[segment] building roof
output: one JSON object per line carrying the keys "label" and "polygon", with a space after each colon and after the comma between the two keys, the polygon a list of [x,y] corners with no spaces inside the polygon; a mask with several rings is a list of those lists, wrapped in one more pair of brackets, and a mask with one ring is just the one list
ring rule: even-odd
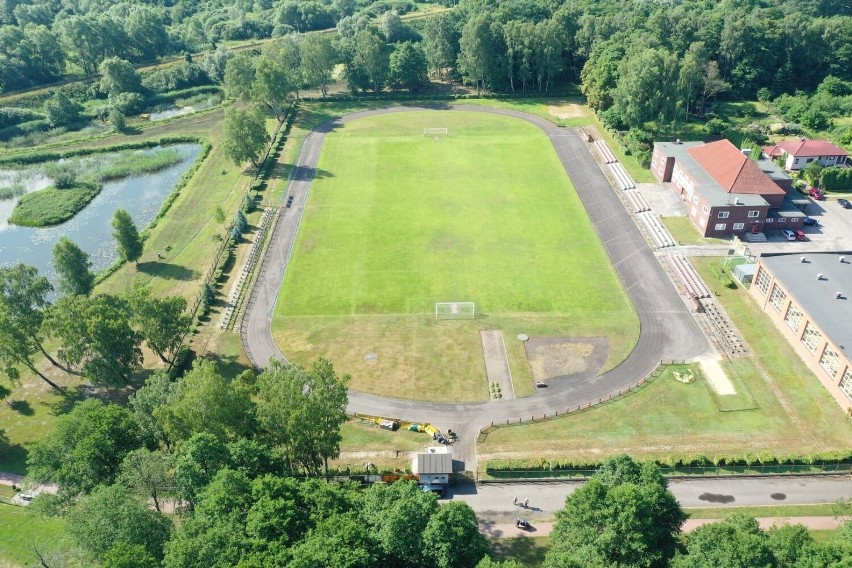
{"label": "building roof", "polygon": [[780,156],[784,152],[796,157],[840,156],[847,156],[849,155],[845,150],[826,140],[818,140],[794,139],[777,142],[776,146],[768,146],[762,150],[770,157]]}
{"label": "building roof", "polygon": [[[702,146],[703,142],[691,141],[689,142],[655,142],[654,146],[665,156],[672,157],[692,178],[698,190],[711,207],[720,207],[731,206],[735,204],[735,197],[725,191],[693,157],[689,151],[694,148]],[[768,202],[759,195],[755,194],[737,194],[736,199],[740,205],[749,206],[767,206]]]}
{"label": "building roof", "polygon": [[417,453],[413,466],[414,472],[419,475],[428,474],[447,474],[452,473],[452,453]]}
{"label": "building roof", "polygon": [[[829,339],[835,345],[848,357],[852,351],[852,270],[852,252],[830,252],[832,253],[778,254],[762,254],[760,260],[781,284],[795,301],[810,317]],[[841,292],[842,299],[835,298],[836,292]],[[842,263],[838,260],[843,256],[847,260]],[[817,274],[822,274],[823,278],[817,281]],[[801,262],[802,255],[806,258],[806,262]]]}
{"label": "building roof", "polygon": [[695,160],[717,183],[726,193],[737,194],[754,194],[763,195],[786,194],[785,190],[780,187],[752,160],[735,147],[730,141],[725,139],[691,148],[687,151]]}

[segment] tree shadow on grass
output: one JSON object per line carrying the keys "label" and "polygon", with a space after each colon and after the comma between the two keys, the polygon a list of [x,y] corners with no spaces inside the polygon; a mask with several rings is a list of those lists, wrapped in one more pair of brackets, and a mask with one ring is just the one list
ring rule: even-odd
{"label": "tree shadow on grass", "polygon": [[88,390],[85,385],[78,385],[64,388],[63,394],[57,400],[50,402],[42,402],[43,405],[50,409],[51,413],[56,416],[69,413],[76,404],[86,399]]}
{"label": "tree shadow on grass", "polygon": [[16,400],[14,401],[8,401],[7,404],[13,411],[25,416],[32,416],[35,412],[29,402],[24,400]]}
{"label": "tree shadow on grass", "polygon": [[226,378],[233,380],[244,371],[253,369],[250,365],[247,365],[240,361],[238,356],[234,355],[222,355],[214,353],[208,353],[203,356],[204,360],[209,360],[214,362],[219,373]]}
{"label": "tree shadow on grass", "polygon": [[138,263],[137,270],[148,275],[173,280],[189,281],[197,279],[199,274],[195,271],[179,265],[157,261],[147,261]]}
{"label": "tree shadow on grass", "polygon": [[4,429],[0,431],[0,471],[24,475],[26,474],[26,462],[28,451],[22,445],[11,443]]}
{"label": "tree shadow on grass", "polygon": [[541,545],[539,538],[525,537],[520,537],[516,538],[502,538],[491,541],[492,555],[499,560],[514,560],[519,562],[525,566],[540,566],[544,560],[549,547]]}

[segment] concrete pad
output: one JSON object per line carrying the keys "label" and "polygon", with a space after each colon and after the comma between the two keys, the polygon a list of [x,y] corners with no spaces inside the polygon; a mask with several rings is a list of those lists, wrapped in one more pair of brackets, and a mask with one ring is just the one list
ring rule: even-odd
{"label": "concrete pad", "polygon": [[480,332],[488,382],[491,383],[497,383],[500,387],[503,399],[514,399],[515,397],[503,336],[501,330],[484,330]]}
{"label": "concrete pad", "polygon": [[722,395],[733,395],[737,394],[735,387],[720,365],[718,357],[702,357],[697,360],[700,365],[704,375],[717,394]]}
{"label": "concrete pad", "polygon": [[636,188],[641,194],[653,211],[659,216],[665,217],[686,216],[687,212],[684,204],[671,190],[666,183],[638,183]]}

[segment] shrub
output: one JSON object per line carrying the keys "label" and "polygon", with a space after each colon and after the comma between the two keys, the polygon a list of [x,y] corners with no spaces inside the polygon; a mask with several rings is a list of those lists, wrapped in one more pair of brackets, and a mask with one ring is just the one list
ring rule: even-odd
{"label": "shrub", "polygon": [[141,94],[133,92],[127,92],[114,95],[110,95],[109,100],[112,107],[119,110],[123,115],[130,115],[137,114],[145,108],[145,99]]}
{"label": "shrub", "polygon": [[852,191],[852,169],[832,167],[821,170],[821,182],[824,189],[831,191]]}
{"label": "shrub", "polygon": [[59,189],[63,189],[71,187],[76,183],[79,172],[78,164],[70,162],[49,163],[45,168],[45,174],[54,181],[54,185]]}
{"label": "shrub", "polygon": [[193,87],[210,83],[210,78],[201,66],[195,63],[181,62],[183,63],[160,69],[144,74],[142,81],[143,86],[150,90],[160,93]]}
{"label": "shrub", "polygon": [[32,110],[13,107],[0,107],[0,129],[4,129],[9,127],[36,120],[44,119],[45,118],[44,114]]}

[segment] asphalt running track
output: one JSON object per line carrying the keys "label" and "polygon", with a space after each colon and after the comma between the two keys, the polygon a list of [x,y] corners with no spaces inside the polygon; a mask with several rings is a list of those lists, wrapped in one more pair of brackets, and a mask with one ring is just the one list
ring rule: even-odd
{"label": "asphalt running track", "polygon": [[483,112],[515,117],[536,125],[548,136],[575,188],[637,312],[640,325],[640,336],[634,349],[622,363],[607,373],[580,381],[548,381],[548,389],[537,389],[534,396],[518,399],[465,404],[437,403],[396,399],[350,390],[348,412],[392,417],[433,424],[445,431],[449,428],[459,433],[459,440],[453,449],[454,457],[465,470],[475,470],[475,439],[479,429],[490,424],[530,418],[589,404],[632,387],[664,360],[687,360],[713,352],[712,348],[648,246],[583,141],[574,129],[560,128],[541,118],[515,111],[463,105],[438,105],[417,107],[397,107],[353,113],[319,126],[306,137],[291,176],[287,195],[293,197],[292,207],[282,210],[261,267],[241,329],[244,349],[253,364],[260,369],[272,359],[286,360],[272,338],[271,323],[276,300],[282,283],[325,136],[347,122],[380,114],[427,110]]}

